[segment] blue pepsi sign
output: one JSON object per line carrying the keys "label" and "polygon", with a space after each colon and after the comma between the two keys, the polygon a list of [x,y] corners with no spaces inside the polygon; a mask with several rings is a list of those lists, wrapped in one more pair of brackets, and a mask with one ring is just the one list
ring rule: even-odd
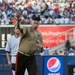
{"label": "blue pepsi sign", "polygon": [[64,66],[64,62],[63,64],[64,60],[63,57],[59,56],[45,56],[44,59],[44,75],[64,75],[63,71],[65,70],[63,70]]}

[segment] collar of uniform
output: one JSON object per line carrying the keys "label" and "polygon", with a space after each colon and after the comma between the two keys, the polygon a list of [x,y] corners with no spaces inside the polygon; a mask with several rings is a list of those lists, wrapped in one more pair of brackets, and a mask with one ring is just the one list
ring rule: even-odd
{"label": "collar of uniform", "polygon": [[35,30],[31,27],[30,26],[30,31],[33,31],[31,32],[36,31],[37,32],[39,30]]}

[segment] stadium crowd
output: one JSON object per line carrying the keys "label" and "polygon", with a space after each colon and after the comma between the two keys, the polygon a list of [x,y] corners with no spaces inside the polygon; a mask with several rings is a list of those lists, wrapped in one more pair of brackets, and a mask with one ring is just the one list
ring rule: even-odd
{"label": "stadium crowd", "polygon": [[9,2],[6,0],[0,0],[0,25],[5,25],[14,24],[12,25],[16,24],[16,14],[17,12],[21,12],[22,16],[21,24],[30,24],[30,21],[33,14],[39,15],[41,18],[41,19],[40,23],[43,24],[75,24],[75,1],[71,0],[23,0],[23,1],[21,0],[21,2],[17,1],[19,2],[14,2],[13,0],[9,0]]}
{"label": "stadium crowd", "polygon": [[71,48],[67,50],[68,49],[62,50],[64,51],[60,50],[61,51],[54,50],[56,51],[52,54],[55,55],[60,55],[71,56],[75,56],[75,48],[72,48],[71,46]]}

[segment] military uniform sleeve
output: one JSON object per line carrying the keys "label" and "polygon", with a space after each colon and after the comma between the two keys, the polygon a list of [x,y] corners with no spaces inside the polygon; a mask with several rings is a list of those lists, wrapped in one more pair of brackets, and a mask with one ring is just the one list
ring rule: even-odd
{"label": "military uniform sleeve", "polygon": [[26,29],[28,28],[23,26],[22,29],[23,29],[23,33],[21,33],[21,35],[26,33]]}

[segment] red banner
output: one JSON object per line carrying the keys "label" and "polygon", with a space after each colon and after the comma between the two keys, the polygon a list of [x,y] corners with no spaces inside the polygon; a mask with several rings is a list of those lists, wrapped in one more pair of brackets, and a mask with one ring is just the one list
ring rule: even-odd
{"label": "red banner", "polygon": [[62,26],[57,25],[59,26],[55,25],[52,26],[51,24],[50,26],[46,25],[48,26],[44,25],[46,26],[41,26],[37,29],[42,33],[43,37],[44,47],[48,46],[49,47],[51,48],[62,43],[66,41],[67,37],[74,38],[75,34],[74,36],[75,29],[75,26],[64,26],[66,25]]}

